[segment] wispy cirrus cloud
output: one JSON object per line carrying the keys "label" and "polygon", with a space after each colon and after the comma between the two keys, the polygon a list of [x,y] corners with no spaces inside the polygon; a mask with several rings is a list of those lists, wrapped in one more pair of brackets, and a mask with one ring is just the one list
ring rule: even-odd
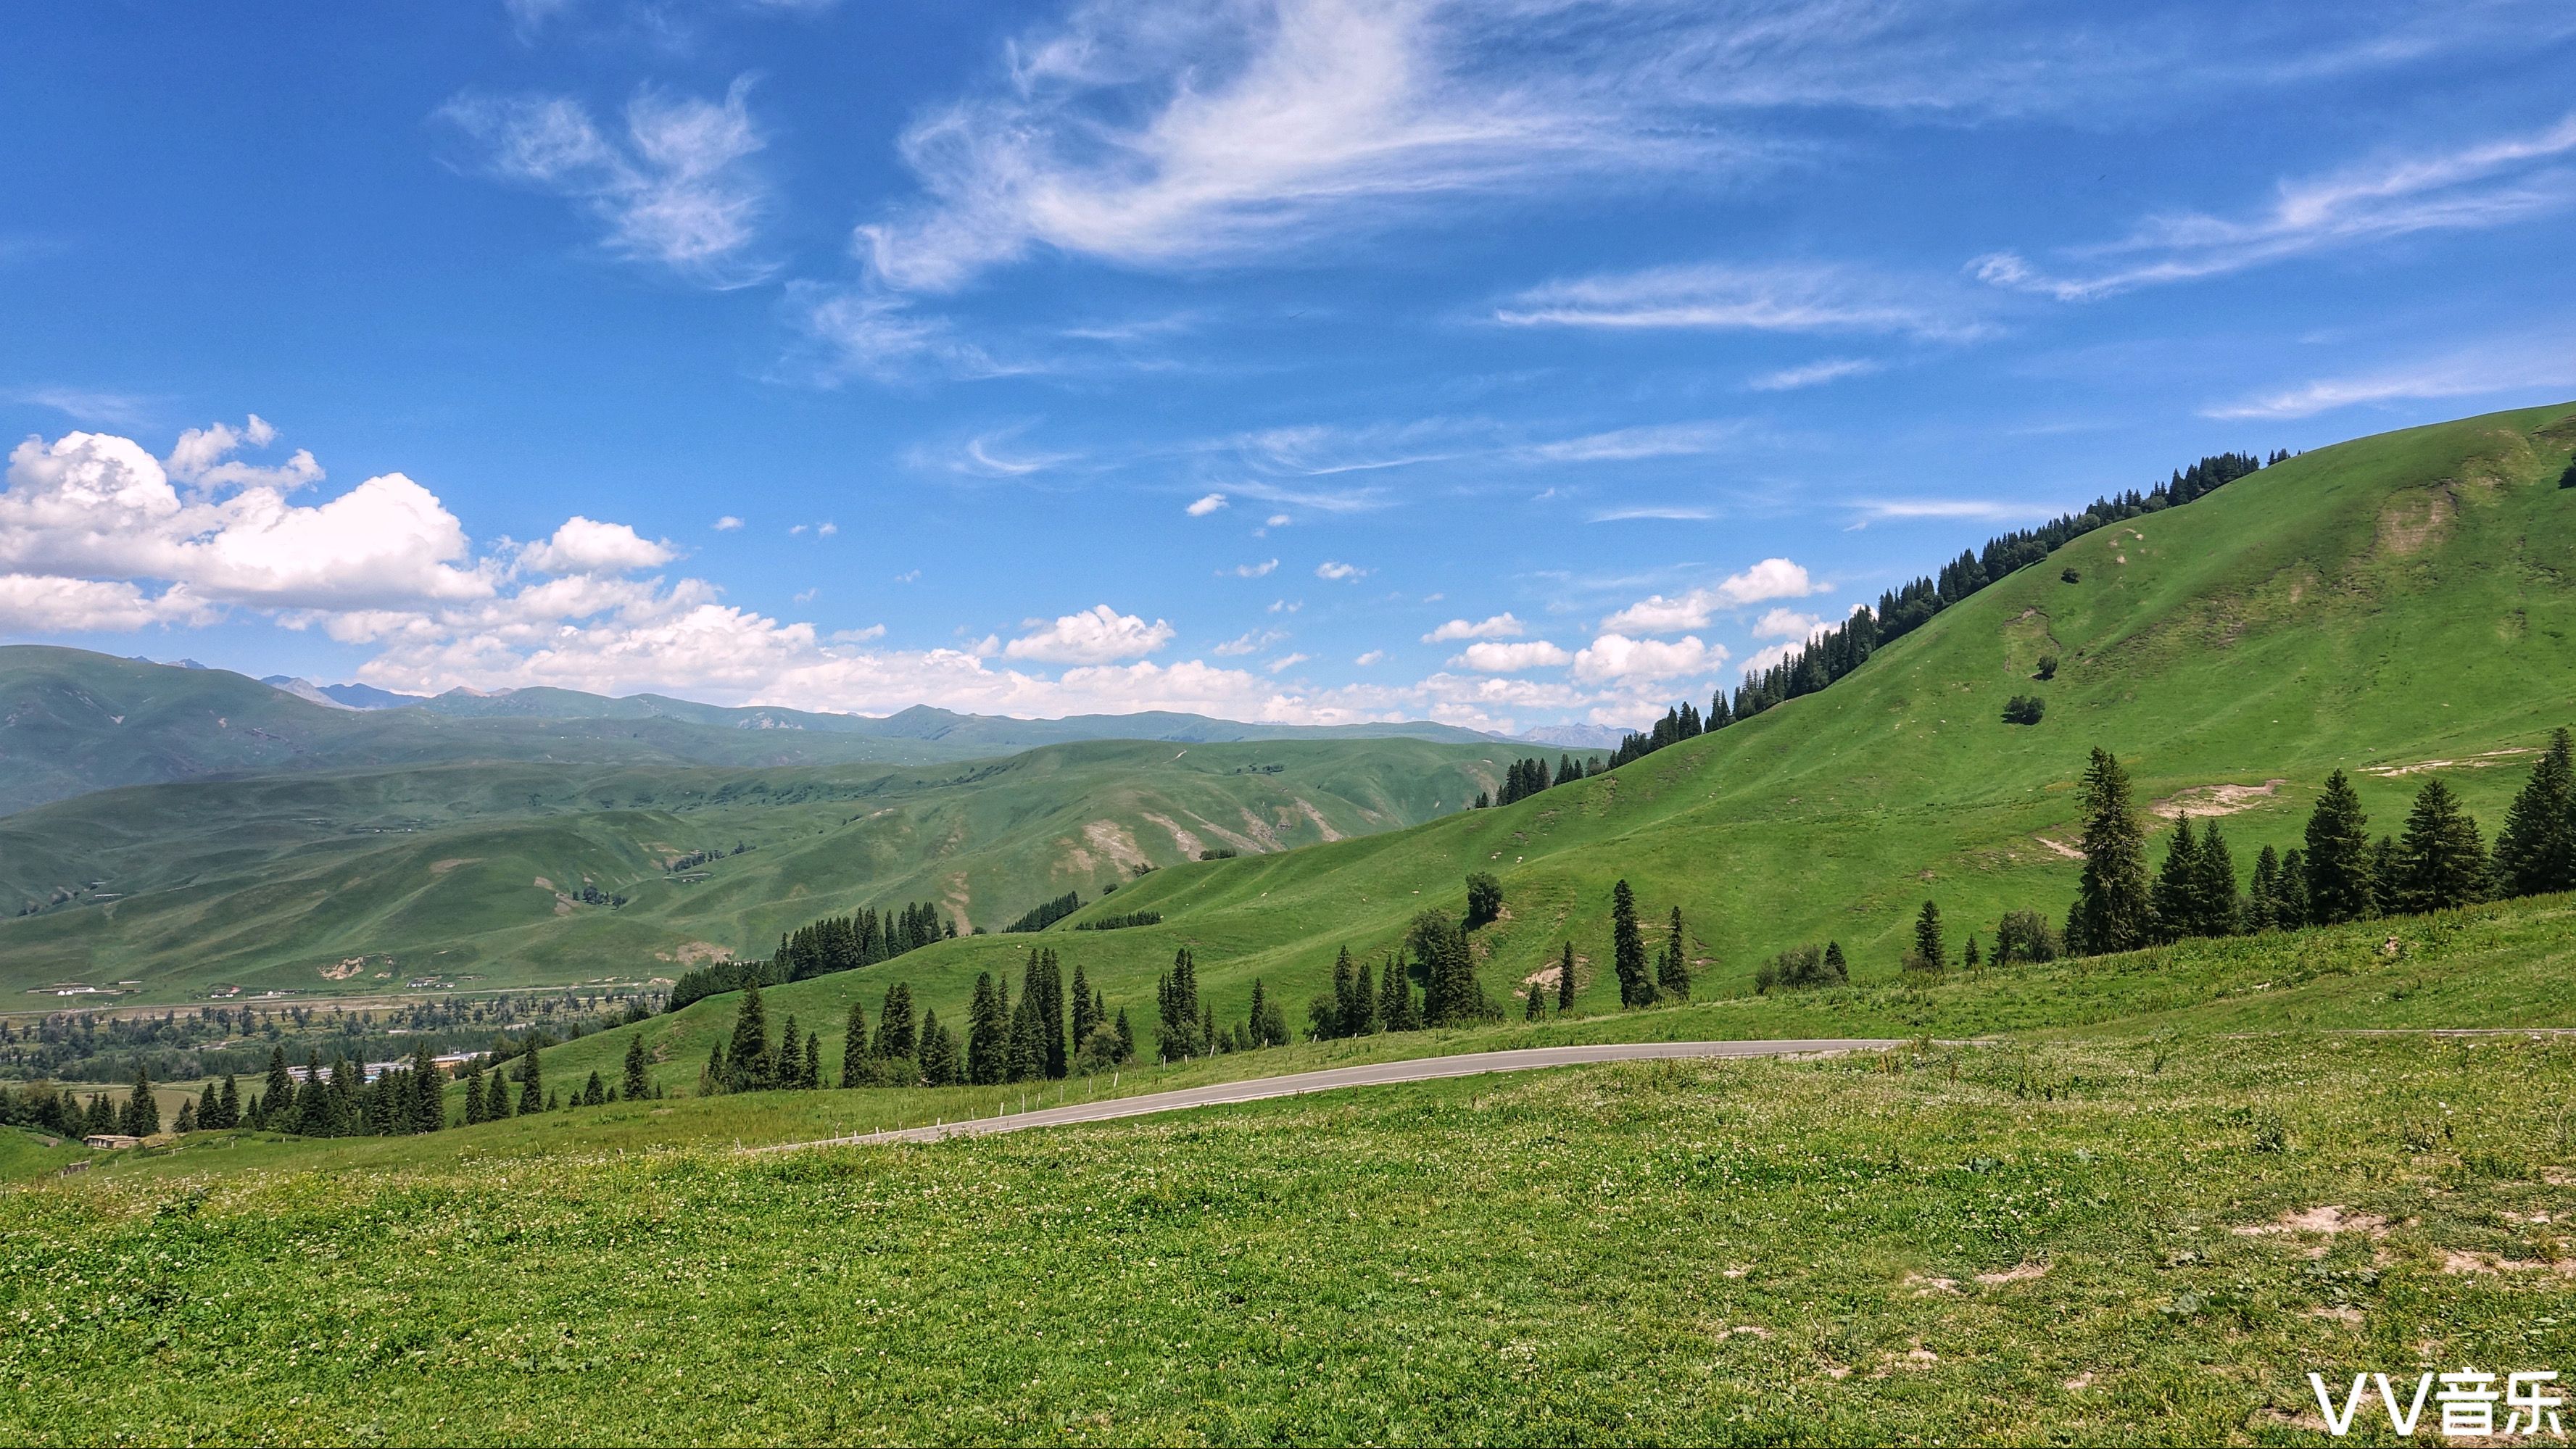
{"label": "wispy cirrus cloud", "polygon": [[584,103],[571,97],[459,95],[436,113],[479,145],[482,168],[500,179],[566,196],[605,225],[604,246],[614,255],[655,264],[692,281],[719,289],[748,285],[773,275],[776,264],[757,255],[761,226],[773,204],[769,186],[749,163],[767,144],[747,109],[751,78],[736,79],[720,102],[670,95],[648,87],[637,92],[623,110],[620,127],[602,127]]}
{"label": "wispy cirrus cloud", "polygon": [[1866,358],[1827,358],[1815,362],[1763,373],[1747,381],[1747,387],[1755,391],[1789,391],[1823,385],[1848,378],[1870,375],[1883,370],[1885,364]]}
{"label": "wispy cirrus cloud", "polygon": [[1971,262],[1975,275],[1992,284],[2073,301],[2089,301],[2144,287],[2202,279],[2304,255],[2422,232],[2494,228],[2561,211],[2576,203],[2576,171],[2560,163],[2576,152],[2576,113],[2540,130],[2440,151],[2375,160],[2306,180],[2281,182],[2270,207],[2235,219],[2196,212],[2148,218],[2129,237],[2069,252],[2064,270],[2045,269],[2008,250]]}
{"label": "wispy cirrus cloud", "polygon": [[1659,267],[1548,282],[1519,292],[1492,309],[1491,321],[1515,327],[1560,327],[1602,330],[1677,330],[1879,334],[1947,341],[1981,336],[1988,327],[1945,283],[1908,280],[1847,265],[1808,263],[1757,266],[1713,263]]}
{"label": "wispy cirrus cloud", "polygon": [[2202,409],[2202,416],[2222,420],[2302,418],[2357,405],[2404,401],[2542,393],[2559,396],[2576,387],[2576,344],[2558,337],[2540,340],[2516,339],[2485,347],[2460,350],[2439,357],[2336,377],[2318,379]]}

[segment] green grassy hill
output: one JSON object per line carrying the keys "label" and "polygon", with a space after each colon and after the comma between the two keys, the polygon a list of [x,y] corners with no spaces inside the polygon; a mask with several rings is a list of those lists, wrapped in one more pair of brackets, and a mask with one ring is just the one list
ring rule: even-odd
{"label": "green grassy hill", "polygon": [[[475,762],[389,770],[327,771],[105,791],[0,818],[0,901],[33,913],[0,920],[0,991],[59,981],[140,981],[145,999],[185,999],[218,983],[301,992],[380,993],[426,977],[465,987],[667,977],[717,953],[766,954],[781,933],[823,915],[930,899],[955,919],[997,930],[1036,903],[1074,889],[1089,901],[1137,874],[1216,850],[1273,851],[1415,824],[1497,786],[1509,748],[1394,739],[1187,745],[1109,741],[1049,747],[1002,759],[932,767],[741,770]],[[617,910],[576,900],[584,886],[631,899]],[[676,875],[665,865],[700,849],[726,853]]]}
{"label": "green grassy hill", "polygon": [[[1920,902],[1939,900],[1955,941],[2022,906],[2060,917],[2073,891],[2074,781],[2093,745],[2121,754],[2145,797],[2168,808],[2218,808],[2242,874],[2262,844],[2295,845],[2317,786],[2336,767],[2352,770],[2376,830],[2394,832],[2421,781],[2438,774],[2462,793],[2492,837],[2533,749],[2576,711],[2576,491],[2555,486],[2576,444],[2576,407],[2561,405],[2408,430],[2308,452],[2183,506],[2086,536],[1946,611],[1831,688],[1603,775],[1506,807],[1313,849],[1164,870],[1118,895],[1115,910],[1160,910],[1161,926],[1049,940],[1123,1006],[1150,1016],[1154,978],[1183,944],[1196,951],[1203,996],[1239,1020],[1256,977],[1298,1007],[1326,982],[1335,951],[1390,948],[1417,909],[1459,910],[1465,872],[1490,869],[1504,881],[1509,919],[1477,933],[1487,992],[1500,997],[1574,941],[1585,1006],[1616,1003],[1606,963],[1610,886],[1631,880],[1654,938],[1669,905],[1683,907],[1704,994],[1745,992],[1761,959],[1798,943],[1840,939],[1861,979],[1892,977]],[[1026,940],[948,942],[888,967],[782,987],[777,1009],[827,1023],[901,976],[945,1016],[961,1011],[978,970],[1016,971]],[[2020,692],[2044,696],[2048,714],[2036,727],[2003,724],[2002,703]],[[2062,660],[2054,681],[2032,680],[2041,654]],[[724,997],[690,1010],[731,1013]]]}

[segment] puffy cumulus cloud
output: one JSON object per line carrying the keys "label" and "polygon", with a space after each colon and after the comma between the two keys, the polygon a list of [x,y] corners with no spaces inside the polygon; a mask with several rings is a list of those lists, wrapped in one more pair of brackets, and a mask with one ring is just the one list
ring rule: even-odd
{"label": "puffy cumulus cloud", "polygon": [[323,481],[324,472],[308,450],[298,449],[281,465],[261,467],[230,459],[242,447],[266,448],[277,439],[276,428],[254,413],[239,431],[221,422],[183,432],[163,464],[169,476],[193,487],[210,490],[225,487],[265,486],[284,492]]}
{"label": "puffy cumulus cloud", "polygon": [[280,487],[259,483],[225,496],[180,497],[163,465],[130,439],[75,431],[50,444],[30,438],[13,450],[0,500],[0,571],[184,583],[205,601],[272,607],[362,607],[393,602],[474,598],[493,592],[490,569],[469,564],[470,545],[460,523],[429,491],[398,472],[373,478],[315,507],[291,504]]}
{"label": "puffy cumulus cloud", "polygon": [[1823,590],[1802,566],[1775,556],[1726,578],[1715,586],[1690,590],[1676,599],[1657,594],[1616,612],[1603,620],[1600,628],[1607,633],[1660,634],[1705,627],[1717,611],[1775,599],[1804,597]]}
{"label": "puffy cumulus cloud", "polygon": [[647,541],[626,524],[602,523],[576,514],[559,527],[549,540],[528,546],[519,554],[519,562],[527,568],[551,575],[617,573],[660,566],[672,560],[677,552],[666,542]]}
{"label": "puffy cumulus cloud", "polygon": [[721,532],[737,531],[744,527],[744,520],[735,515],[725,515],[718,518],[711,527],[716,531]]}
{"label": "puffy cumulus cloud", "polygon": [[1257,564],[1238,565],[1229,571],[1236,577],[1248,579],[1264,577],[1276,570],[1280,562],[1276,557]]}
{"label": "puffy cumulus cloud", "polygon": [[1331,581],[1355,581],[1371,571],[1350,564],[1328,560],[1318,565],[1315,571],[1315,577]]}
{"label": "puffy cumulus cloud", "polygon": [[1002,651],[1006,657],[1047,662],[1094,665],[1143,656],[1159,650],[1175,636],[1175,630],[1161,618],[1149,624],[1137,615],[1120,615],[1105,603],[1083,612],[1059,617],[1050,623],[1040,620],[1028,621],[1034,632],[1009,641]]}
{"label": "puffy cumulus cloud", "polygon": [[1233,657],[1254,653],[1290,638],[1285,631],[1271,630],[1247,631],[1234,639],[1216,645],[1212,651],[1220,656]]}
{"label": "puffy cumulus cloud", "polygon": [[1387,655],[1385,650],[1371,650],[1361,654],[1354,659],[1354,664],[1360,667],[1371,667],[1384,661]]}
{"label": "puffy cumulus cloud", "polygon": [[44,575],[0,574],[0,631],[37,635],[131,631],[157,624],[199,624],[210,622],[216,613],[181,586],[172,586],[155,598],[131,582],[81,579]]}
{"label": "puffy cumulus cloud", "polygon": [[1212,492],[1201,497],[1187,506],[1185,512],[1189,517],[1203,517],[1228,506],[1228,501],[1224,493]]}
{"label": "puffy cumulus cloud", "polygon": [[1574,659],[1567,651],[1548,641],[1539,640],[1520,643],[1481,642],[1469,645],[1463,652],[1447,661],[1453,667],[1462,667],[1485,673],[1515,673],[1537,668],[1563,666]]}
{"label": "puffy cumulus cloud", "polygon": [[1614,632],[1602,634],[1572,657],[1572,673],[1576,679],[1592,683],[1639,683],[1711,673],[1729,657],[1726,648],[1708,645],[1694,635],[1672,641],[1632,638]]}
{"label": "puffy cumulus cloud", "polygon": [[1819,616],[1782,607],[1768,610],[1753,624],[1751,631],[1756,638],[1788,638],[1802,640],[1809,638],[1824,627],[1824,620]]}
{"label": "puffy cumulus cloud", "polygon": [[1422,636],[1422,643],[1436,643],[1475,639],[1494,639],[1517,638],[1526,632],[1525,624],[1507,611],[1480,621],[1472,622],[1462,618],[1448,621]]}

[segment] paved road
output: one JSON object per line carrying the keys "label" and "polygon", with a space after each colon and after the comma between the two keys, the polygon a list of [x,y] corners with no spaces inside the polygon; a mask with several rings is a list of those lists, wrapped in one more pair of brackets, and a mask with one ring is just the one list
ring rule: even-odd
{"label": "paved road", "polygon": [[1430,1057],[1215,1084],[1209,1086],[1051,1107],[929,1126],[746,1149],[761,1152],[836,1145],[934,1141],[946,1137],[990,1134],[1162,1113],[1174,1110],[1352,1088],[1500,1072],[1611,1062],[1684,1058],[1733,1058],[1803,1056],[1891,1048],[1906,1044],[1896,1039],[1813,1039],[1807,1040],[1617,1043],[1541,1048]]}

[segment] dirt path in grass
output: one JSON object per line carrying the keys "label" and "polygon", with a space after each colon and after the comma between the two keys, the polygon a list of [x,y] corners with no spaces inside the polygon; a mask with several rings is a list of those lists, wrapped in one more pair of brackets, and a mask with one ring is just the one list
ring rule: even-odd
{"label": "dirt path in grass", "polygon": [[936,1141],[946,1137],[979,1135],[1099,1121],[1318,1092],[1500,1072],[1639,1060],[1808,1056],[1897,1047],[1905,1043],[1895,1039],[1808,1039],[1804,1040],[1607,1043],[1462,1054],[1370,1064],[1255,1079],[1099,1101],[1042,1107],[920,1127],[742,1149],[754,1153],[838,1145]]}

